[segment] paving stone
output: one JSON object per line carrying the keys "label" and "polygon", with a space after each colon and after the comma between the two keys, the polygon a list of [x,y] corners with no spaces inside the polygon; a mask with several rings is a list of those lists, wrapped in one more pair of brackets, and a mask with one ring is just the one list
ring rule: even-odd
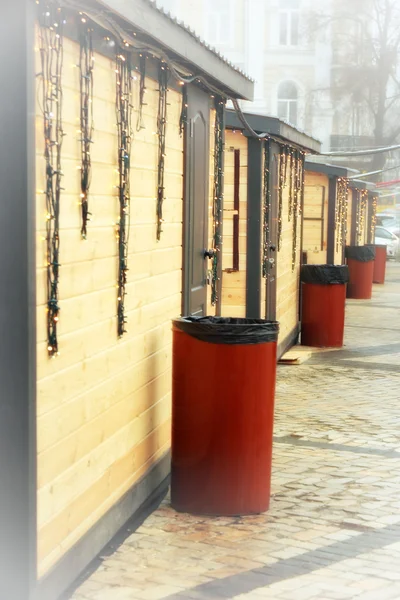
{"label": "paving stone", "polygon": [[73,600],[215,600],[219,598],[293,600],[400,600],[400,390],[400,341],[400,311],[389,307],[400,306],[400,264],[389,264],[387,285],[375,287],[372,301],[348,301],[345,349],[313,353],[309,361],[297,366],[278,366],[271,507],[269,513],[239,518],[208,518],[173,512],[168,499],[114,552],[104,551],[104,563],[72,596]]}

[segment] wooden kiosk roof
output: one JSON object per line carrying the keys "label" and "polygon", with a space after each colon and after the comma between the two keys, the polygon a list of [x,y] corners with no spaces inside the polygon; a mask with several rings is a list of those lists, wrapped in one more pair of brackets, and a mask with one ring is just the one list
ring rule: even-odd
{"label": "wooden kiosk roof", "polygon": [[[308,134],[285,122],[276,117],[262,115],[250,113],[245,113],[244,116],[251,128],[258,134],[266,133],[275,138],[281,142],[288,142],[312,153],[318,154],[321,150],[321,142],[312,137]],[[244,126],[234,110],[226,110],[226,127],[232,129],[237,129],[244,130]]]}
{"label": "wooden kiosk roof", "polygon": [[306,170],[311,172],[320,173],[332,177],[349,177],[349,171],[347,168],[334,165],[317,162],[306,160],[305,165]]}
{"label": "wooden kiosk roof", "polygon": [[123,31],[126,39],[132,44],[147,50],[161,50],[189,80],[200,82],[204,78],[210,84],[229,98],[253,100],[254,94],[254,82],[220,53],[205,42],[189,27],[163,10],[154,0],[132,0],[128,2],[124,0],[63,0],[63,4],[68,8],[82,10],[96,23],[108,30]]}

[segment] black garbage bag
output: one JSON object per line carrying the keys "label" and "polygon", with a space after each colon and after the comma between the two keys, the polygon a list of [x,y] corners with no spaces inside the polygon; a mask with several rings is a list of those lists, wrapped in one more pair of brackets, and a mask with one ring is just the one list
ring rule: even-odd
{"label": "black garbage bag", "polygon": [[311,284],[329,285],[334,284],[338,285],[343,284],[347,284],[349,281],[349,270],[347,265],[303,265],[301,269],[301,279],[302,283]]}
{"label": "black garbage bag", "polygon": [[345,258],[356,260],[360,262],[370,262],[375,260],[375,256],[376,254],[374,246],[346,246],[345,251]]}
{"label": "black garbage bag", "polygon": [[201,341],[219,344],[256,344],[276,341],[279,333],[279,323],[275,321],[269,321],[260,319],[235,318],[210,316],[200,317],[190,316],[173,320],[173,327]]}

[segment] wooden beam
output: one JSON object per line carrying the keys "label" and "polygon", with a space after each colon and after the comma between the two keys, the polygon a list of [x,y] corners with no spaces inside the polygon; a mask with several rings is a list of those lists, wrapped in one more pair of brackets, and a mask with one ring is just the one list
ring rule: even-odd
{"label": "wooden beam", "polygon": [[327,245],[327,264],[334,264],[335,258],[335,241],[336,237],[335,220],[336,213],[337,191],[337,181],[336,177],[329,177],[328,204],[328,222]]}
{"label": "wooden beam", "polygon": [[1,187],[0,210],[0,269],[2,276],[0,290],[0,369],[2,386],[0,404],[0,560],[2,575],[0,579],[0,598],[14,600],[28,600],[36,581],[36,347],[35,237],[34,130],[35,99],[34,56],[34,4],[28,0],[15,0],[7,5],[7,15],[0,20],[0,78],[4,85],[0,101],[0,175]]}
{"label": "wooden beam", "polygon": [[239,230],[240,208],[240,149],[235,149],[234,154],[234,203],[233,226],[233,266],[232,271],[239,271]]}
{"label": "wooden beam", "polygon": [[261,306],[261,246],[262,242],[261,229],[262,183],[263,179],[262,166],[262,155],[263,145],[259,139],[248,137],[248,191],[247,214],[247,258],[246,269],[247,273],[246,290],[246,318],[260,318]]}

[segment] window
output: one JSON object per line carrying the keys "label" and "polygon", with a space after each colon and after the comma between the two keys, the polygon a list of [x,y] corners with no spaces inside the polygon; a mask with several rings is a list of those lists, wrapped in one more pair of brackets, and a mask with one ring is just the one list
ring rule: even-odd
{"label": "window", "polygon": [[397,239],[393,236],[394,235],[385,229],[378,227],[376,227],[375,234],[375,236],[382,239],[386,239],[390,240]]}
{"label": "window", "polygon": [[396,222],[396,218],[394,217],[377,217],[378,226],[379,225],[381,225],[386,228],[387,227],[395,226],[397,224]]}
{"label": "window", "polygon": [[298,119],[298,90],[296,84],[290,81],[285,81],[280,84],[278,88],[278,117],[295,126],[297,125]]}
{"label": "window", "polygon": [[279,45],[284,46],[297,46],[299,43],[299,5],[298,0],[282,0],[281,5],[282,10],[279,13]]}
{"label": "window", "polygon": [[233,38],[233,8],[231,0],[208,0],[207,5],[206,38],[209,43],[217,45],[229,44]]}

